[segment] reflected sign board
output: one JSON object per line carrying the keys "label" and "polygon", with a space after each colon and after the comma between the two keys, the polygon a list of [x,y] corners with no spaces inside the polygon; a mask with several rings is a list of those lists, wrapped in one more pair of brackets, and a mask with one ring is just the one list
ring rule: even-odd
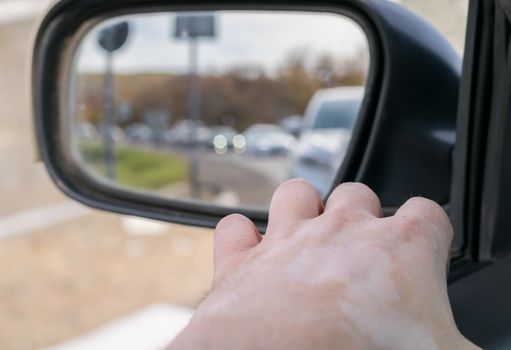
{"label": "reflected sign board", "polygon": [[188,14],[185,13],[181,14],[176,14],[176,22],[174,36],[176,38],[197,38],[201,37],[206,38],[215,38],[215,18],[214,14],[210,13],[200,13]]}

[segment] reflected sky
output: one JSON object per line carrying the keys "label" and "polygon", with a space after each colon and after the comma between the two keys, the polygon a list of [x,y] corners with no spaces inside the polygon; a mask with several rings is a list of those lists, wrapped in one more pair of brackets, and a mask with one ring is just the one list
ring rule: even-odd
{"label": "reflected sky", "polygon": [[[217,37],[213,39],[205,38],[200,40],[199,73],[212,73],[221,72],[236,66],[263,68],[270,75],[284,63],[291,53],[299,51],[305,54],[307,61],[313,62],[320,56],[327,54],[337,58],[354,58],[367,60],[367,40],[359,25],[344,16],[328,13],[293,12],[220,11],[215,12]],[[188,44],[186,40],[173,38],[176,13],[151,14],[126,16],[104,22],[96,27],[86,35],[79,48],[77,60],[77,72],[104,72],[105,57],[96,40],[98,31],[108,25],[124,20],[130,22],[130,36],[127,43],[114,55],[116,73],[161,72],[186,73],[188,68]]]}

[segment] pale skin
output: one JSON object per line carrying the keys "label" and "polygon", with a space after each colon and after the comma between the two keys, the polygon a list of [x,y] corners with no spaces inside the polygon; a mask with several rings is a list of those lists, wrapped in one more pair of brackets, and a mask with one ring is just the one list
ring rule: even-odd
{"label": "pale skin", "polygon": [[303,180],[291,180],[280,186],[272,197],[267,232],[263,238],[249,219],[240,215],[231,215],[220,221],[215,229],[214,250],[214,278],[212,291],[201,304],[189,325],[170,346],[171,350],[192,349],[393,349],[480,349],[462,336],[456,327],[447,295],[446,270],[453,231],[447,215],[436,203],[423,198],[411,198],[392,217],[384,218],[378,197],[365,184],[345,183],[336,188],[324,205],[316,191]]}

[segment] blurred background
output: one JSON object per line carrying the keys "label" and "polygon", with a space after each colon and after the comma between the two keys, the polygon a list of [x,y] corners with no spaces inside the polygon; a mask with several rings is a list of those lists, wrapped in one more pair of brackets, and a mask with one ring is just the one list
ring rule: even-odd
{"label": "blurred background", "polygon": [[[50,2],[43,0],[0,0],[0,163],[3,170],[0,182],[0,349],[109,349],[122,347],[126,349],[157,349],[163,346],[188,320],[198,302],[208,291],[212,275],[212,231],[99,212],[70,201],[59,192],[48,177],[42,164],[38,163],[33,140],[29,97],[29,56],[36,23]],[[403,0],[399,3],[426,18],[448,38],[458,52],[462,55],[468,0]],[[232,126],[236,135],[241,134],[254,123]],[[133,128],[132,137],[144,137],[144,131]],[[88,75],[83,77],[89,86],[94,83],[90,68]],[[216,125],[215,121],[207,123],[209,129]]]}
{"label": "blurred background", "polygon": [[113,18],[95,25],[78,44],[67,96],[71,132],[64,135],[74,151],[75,162],[91,176],[115,186],[176,200],[186,200],[212,205],[267,210],[274,189],[287,179],[299,177],[307,180],[320,192],[326,194],[344,157],[362,101],[370,62],[369,44],[361,27],[346,16],[323,13],[252,11],[168,12],[130,15]]}

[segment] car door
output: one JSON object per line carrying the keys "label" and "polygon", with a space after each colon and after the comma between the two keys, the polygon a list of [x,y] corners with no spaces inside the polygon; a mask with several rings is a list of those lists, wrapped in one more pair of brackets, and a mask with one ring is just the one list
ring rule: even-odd
{"label": "car door", "polygon": [[[453,178],[451,218],[456,229],[466,236],[468,254],[465,262],[469,276],[450,285],[449,292],[456,320],[463,334],[485,349],[507,349],[511,347],[511,260],[509,256],[511,245],[510,226],[509,222],[511,173],[509,154],[511,142],[511,108],[509,96],[511,92],[511,58],[509,49],[511,5],[509,1],[475,1],[470,3],[466,49],[460,95],[457,137]],[[478,271],[472,274],[468,271]]]}

